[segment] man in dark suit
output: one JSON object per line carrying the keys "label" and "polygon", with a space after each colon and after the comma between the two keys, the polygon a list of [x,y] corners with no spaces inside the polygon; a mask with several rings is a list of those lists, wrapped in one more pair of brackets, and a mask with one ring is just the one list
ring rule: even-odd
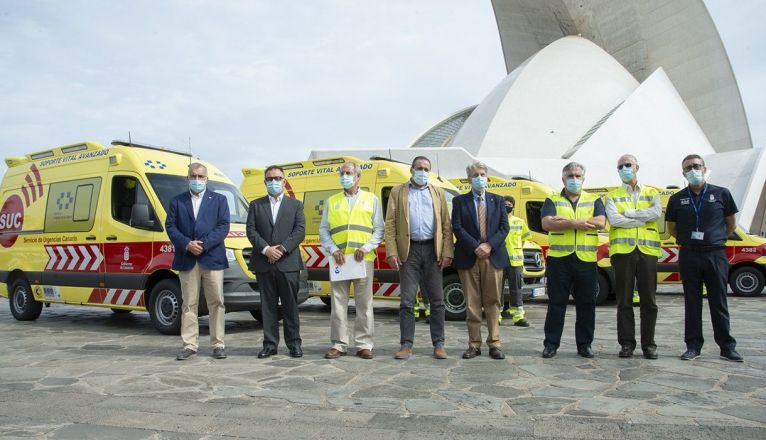
{"label": "man in dark suit", "polygon": [[182,294],[181,336],[184,346],[176,359],[185,360],[197,353],[199,336],[198,321],[198,305],[200,285],[204,291],[210,322],[209,327],[211,344],[213,348],[213,358],[222,359],[226,357],[224,341],[225,311],[223,300],[223,272],[228,266],[224,242],[230,228],[230,216],[227,198],[217,193],[206,190],[207,176],[207,168],[199,163],[189,164],[188,177],[189,190],[173,198],[168,206],[166,224],[167,233],[175,248],[173,269],[179,271]]}
{"label": "man in dark suit", "polygon": [[503,270],[509,263],[504,240],[510,230],[503,197],[486,191],[487,183],[487,166],[480,162],[475,162],[466,168],[468,178],[471,179],[472,190],[453,199],[452,224],[454,234],[456,238],[453,265],[458,271],[463,287],[467,308],[467,316],[466,320],[469,336],[469,347],[463,354],[463,359],[470,359],[481,354],[481,324],[482,308],[486,320],[488,331],[487,343],[490,356],[494,359],[505,359],[501,347],[498,315],[501,296],[501,285]]}
{"label": "man in dark suit", "polygon": [[293,198],[284,196],[283,186],[285,178],[283,169],[277,166],[269,166],[265,172],[265,179],[268,195],[254,200],[250,203],[246,229],[248,238],[254,247],[249,266],[250,270],[256,274],[260,291],[263,329],[264,333],[263,348],[258,354],[258,358],[267,358],[276,354],[279,340],[278,304],[281,300],[284,319],[284,337],[291,357],[299,357],[303,355],[301,344],[297,297],[299,285],[299,272],[302,265],[299,247],[305,236],[305,225],[303,203]]}

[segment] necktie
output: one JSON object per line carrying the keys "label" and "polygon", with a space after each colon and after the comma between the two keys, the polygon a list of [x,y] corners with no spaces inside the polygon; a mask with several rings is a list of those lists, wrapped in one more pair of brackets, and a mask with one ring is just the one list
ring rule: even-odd
{"label": "necktie", "polygon": [[481,195],[479,198],[479,212],[478,214],[479,218],[480,240],[482,243],[486,242],[487,237],[486,230],[486,207],[484,201],[484,199]]}

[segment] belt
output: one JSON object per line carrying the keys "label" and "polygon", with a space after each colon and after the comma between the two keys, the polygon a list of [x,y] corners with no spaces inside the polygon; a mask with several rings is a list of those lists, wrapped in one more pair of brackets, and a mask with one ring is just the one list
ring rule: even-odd
{"label": "belt", "polygon": [[726,247],[722,245],[681,245],[681,249],[700,253],[716,251],[720,250],[724,250]]}
{"label": "belt", "polygon": [[433,239],[429,239],[427,240],[419,240],[421,241],[415,240],[410,240],[410,243],[412,244],[423,245],[427,245],[435,243]]}

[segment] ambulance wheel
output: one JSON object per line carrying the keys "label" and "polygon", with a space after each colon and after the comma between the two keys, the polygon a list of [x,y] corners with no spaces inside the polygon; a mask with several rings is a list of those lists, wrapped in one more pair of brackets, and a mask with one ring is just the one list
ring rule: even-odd
{"label": "ambulance wheel", "polygon": [[596,305],[600,305],[606,302],[609,296],[610,290],[609,282],[606,276],[600,273],[599,272],[595,295],[595,301]]}
{"label": "ambulance wheel", "polygon": [[176,335],[180,334],[181,322],[181,310],[182,298],[180,284],[178,280],[174,279],[164,279],[156,284],[152,290],[149,302],[149,311],[152,323],[157,330],[161,333],[169,335]]}
{"label": "ambulance wheel", "polygon": [[747,297],[760,295],[762,292],[766,283],[766,278],[763,273],[758,268],[745,266],[737,269],[732,272],[729,278],[729,283],[734,295]]}
{"label": "ambulance wheel", "polygon": [[326,306],[331,307],[331,298],[329,297],[320,297],[321,302]]}
{"label": "ambulance wheel", "polygon": [[458,275],[453,273],[444,277],[443,282],[443,289],[445,309],[445,319],[453,321],[461,321],[466,319],[466,303],[462,283],[461,283]]}
{"label": "ambulance wheel", "polygon": [[[258,310],[250,310],[250,313],[255,320],[262,324],[263,322],[262,310],[260,309],[256,309]],[[278,320],[282,320],[283,319],[283,315],[281,307],[281,305],[278,309]]]}
{"label": "ambulance wheel", "polygon": [[112,312],[116,314],[126,314],[131,313],[131,310],[130,310],[111,308]]}
{"label": "ambulance wheel", "polygon": [[12,283],[9,298],[9,303],[12,314],[14,318],[20,321],[29,321],[37,319],[41,313],[43,307],[42,303],[35,300],[29,283],[25,279],[21,278],[16,280]]}

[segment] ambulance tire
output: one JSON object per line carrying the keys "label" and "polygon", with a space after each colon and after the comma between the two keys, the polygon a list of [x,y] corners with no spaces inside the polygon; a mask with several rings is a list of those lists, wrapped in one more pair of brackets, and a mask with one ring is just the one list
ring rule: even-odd
{"label": "ambulance tire", "polygon": [[[258,310],[250,310],[250,313],[254,319],[260,323],[262,323],[262,313],[261,309],[256,309]],[[280,306],[278,310],[278,316],[277,316],[280,321],[283,319],[283,314]]]}
{"label": "ambulance tire", "polygon": [[320,297],[321,302],[326,306],[331,307],[331,297]]}
{"label": "ambulance tire", "polygon": [[9,303],[12,314],[16,320],[23,321],[29,321],[36,320],[40,315],[43,307],[43,303],[36,301],[34,298],[31,287],[25,278],[19,278],[12,283],[9,298]]}
{"label": "ambulance tire", "polygon": [[465,296],[462,284],[458,275],[453,273],[443,277],[443,287],[445,310],[445,319],[452,321],[464,321],[466,318],[466,305]]}
{"label": "ambulance tire", "polygon": [[610,286],[607,277],[603,274],[599,272],[598,277],[597,288],[595,294],[595,301],[596,305],[600,305],[606,302],[609,296],[610,292]]}
{"label": "ambulance tire", "polygon": [[151,320],[153,325],[160,333],[170,335],[179,335],[181,326],[182,302],[182,298],[179,280],[170,278],[159,281],[152,289],[149,301],[149,311]]}
{"label": "ambulance tire", "polygon": [[746,266],[738,268],[731,272],[729,279],[729,283],[734,295],[739,296],[750,297],[759,296],[763,291],[766,282],[766,278],[760,269]]}
{"label": "ambulance tire", "polygon": [[116,314],[126,314],[131,313],[131,310],[130,310],[111,308],[111,311]]}

